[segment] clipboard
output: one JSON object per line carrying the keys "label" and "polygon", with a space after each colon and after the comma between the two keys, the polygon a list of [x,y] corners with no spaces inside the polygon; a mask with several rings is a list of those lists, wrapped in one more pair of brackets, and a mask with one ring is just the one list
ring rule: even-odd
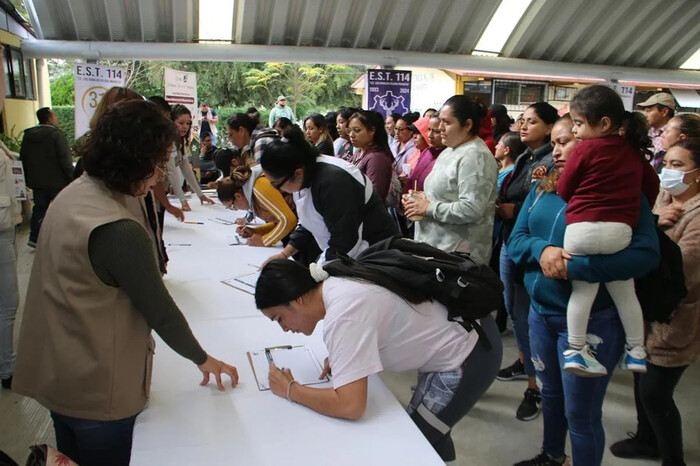
{"label": "clipboard", "polygon": [[272,363],[281,368],[285,368],[291,370],[297,382],[303,385],[314,385],[329,382],[329,378],[318,379],[323,369],[318,359],[310,347],[304,345],[298,346],[290,346],[284,346],[267,348],[255,351],[250,351],[246,353],[253,372],[259,391],[265,391],[270,389],[268,384],[269,370],[269,364]]}
{"label": "clipboard", "polygon": [[255,294],[255,288],[257,280],[260,274],[260,270],[255,270],[257,271],[220,281],[224,284],[236,289],[247,293],[253,295]]}

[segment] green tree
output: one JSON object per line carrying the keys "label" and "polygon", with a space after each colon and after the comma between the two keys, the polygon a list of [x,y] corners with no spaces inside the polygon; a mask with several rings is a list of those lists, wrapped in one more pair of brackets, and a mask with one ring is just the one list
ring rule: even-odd
{"label": "green tree", "polygon": [[52,106],[61,106],[74,105],[74,91],[75,89],[74,78],[72,71],[62,75],[51,81],[50,86]]}

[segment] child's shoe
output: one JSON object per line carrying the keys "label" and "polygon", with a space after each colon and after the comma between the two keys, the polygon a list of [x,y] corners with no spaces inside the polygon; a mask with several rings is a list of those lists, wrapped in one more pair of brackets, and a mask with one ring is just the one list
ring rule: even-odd
{"label": "child's shoe", "polygon": [[564,370],[582,377],[601,377],[607,375],[607,371],[605,367],[599,363],[592,353],[588,344],[585,344],[582,349],[569,348],[563,353],[564,357]]}
{"label": "child's shoe", "polygon": [[631,348],[627,347],[625,348],[625,352],[619,368],[641,373],[646,373],[647,371],[646,359],[647,355],[646,350],[641,346],[636,346]]}

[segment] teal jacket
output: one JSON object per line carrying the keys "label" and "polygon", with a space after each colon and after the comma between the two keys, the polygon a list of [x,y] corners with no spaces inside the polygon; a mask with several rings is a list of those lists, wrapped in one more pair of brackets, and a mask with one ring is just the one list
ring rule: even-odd
{"label": "teal jacket", "polygon": [[[570,281],[547,278],[543,275],[539,263],[540,254],[548,246],[562,247],[566,225],[565,214],[566,204],[557,194],[538,192],[535,185],[528,195],[521,209],[507,245],[507,252],[515,263],[524,268],[524,283],[531,300],[531,306],[541,314],[566,314],[566,308],[571,292]],[[655,222],[651,209],[646,199],[642,196],[641,215],[637,226],[633,231],[631,245],[616,254],[606,255],[575,256],[567,264],[568,280],[579,280],[594,283],[629,279],[643,276],[658,266],[660,258]],[[591,312],[612,307],[613,303],[604,286],[601,286]]]}

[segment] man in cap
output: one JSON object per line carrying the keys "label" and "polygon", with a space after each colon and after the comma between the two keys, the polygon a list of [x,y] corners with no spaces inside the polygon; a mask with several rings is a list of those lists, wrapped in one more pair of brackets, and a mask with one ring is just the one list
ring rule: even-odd
{"label": "man in cap", "polygon": [[662,145],[662,136],[665,130],[666,125],[671,118],[673,118],[676,107],[675,101],[672,95],[668,93],[658,93],[653,95],[645,101],[637,105],[644,113],[650,125],[649,135],[652,140],[652,147],[650,148],[653,153],[653,157],[651,161],[656,171],[660,173],[663,163],[663,159],[665,151]]}
{"label": "man in cap", "polygon": [[271,110],[269,117],[269,127],[273,127],[275,122],[281,117],[285,117],[289,119],[294,123],[296,123],[296,121],[291,108],[286,106],[287,100],[284,95],[279,95],[276,102],[276,106]]}

